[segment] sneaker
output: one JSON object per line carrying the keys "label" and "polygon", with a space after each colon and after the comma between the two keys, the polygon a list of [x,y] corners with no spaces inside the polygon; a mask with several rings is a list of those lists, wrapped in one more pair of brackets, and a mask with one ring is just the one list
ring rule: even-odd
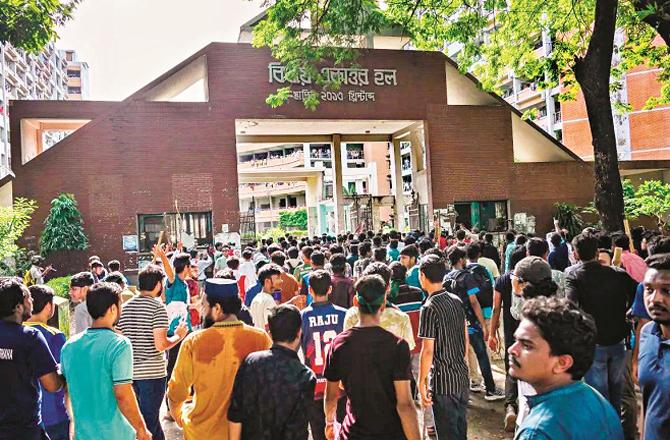
{"label": "sneaker", "polygon": [[512,405],[508,405],[506,411],[504,422],[504,430],[509,433],[514,432],[516,427],[516,423],[517,415],[516,411]]}
{"label": "sneaker", "polygon": [[477,393],[481,392],[483,388],[482,387],[481,382],[476,381],[474,380],[470,380],[470,391]]}
{"label": "sneaker", "polygon": [[486,391],[485,398],[485,400],[490,401],[496,401],[505,399],[505,395],[504,391],[496,388],[495,390],[491,391]]}

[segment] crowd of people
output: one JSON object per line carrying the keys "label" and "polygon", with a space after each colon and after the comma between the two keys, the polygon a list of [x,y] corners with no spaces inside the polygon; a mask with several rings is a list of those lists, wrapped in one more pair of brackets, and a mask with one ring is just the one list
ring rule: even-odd
{"label": "crowd of people", "polygon": [[[460,228],[454,235],[414,232],[365,233],[307,238],[285,237],[249,243],[237,251],[218,242],[212,254],[153,246],[154,261],[139,270],[136,286],[130,286],[117,260],[104,265],[98,256],[91,257],[88,269],[71,277],[70,294],[73,310],[68,337],[47,323],[55,313],[54,291],[44,283],[46,274],[38,257],[24,278],[0,277],[0,439],[102,439],[106,440],[163,439],[161,406],[182,430],[186,440],[231,439],[377,439],[381,440],[466,439],[471,392],[505,406],[501,427],[519,439],[670,439],[670,239],[657,233],[630,236],[622,232],[610,234],[588,228],[573,238],[557,224],[545,238],[508,231],[502,243],[495,243],[493,234]],[[505,389],[497,387],[492,365],[504,349]],[[638,408],[637,387],[642,391],[642,408]]]}

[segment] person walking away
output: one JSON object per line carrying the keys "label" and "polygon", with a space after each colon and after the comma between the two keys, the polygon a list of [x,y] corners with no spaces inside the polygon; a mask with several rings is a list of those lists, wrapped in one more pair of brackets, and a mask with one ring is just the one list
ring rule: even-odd
{"label": "person walking away", "polygon": [[141,413],[154,440],[161,440],[165,438],[160,422],[160,408],[165,396],[167,384],[167,363],[163,353],[176,345],[188,334],[188,328],[184,323],[178,324],[172,337],[167,336],[169,324],[166,306],[159,300],[163,289],[164,272],[160,267],[150,264],[138,273],[138,286],[141,293],[124,304],[117,328],[131,342],[133,359],[133,388],[136,395]]}
{"label": "person walking away", "polygon": [[631,330],[626,317],[627,312],[634,299],[637,283],[622,269],[602,266],[597,260],[598,241],[594,235],[582,233],[573,239],[574,256],[582,263],[566,269],[566,296],[595,319],[597,334],[595,357],[590,369],[584,376],[585,382],[593,387],[612,403],[617,413],[620,414],[621,404],[621,396],[625,365],[625,339]]}
{"label": "person walking away", "polygon": [[86,304],[93,321],[92,326],[67,341],[62,350],[61,357],[61,367],[66,380],[72,407],[76,439],[132,440],[150,440],[152,436],[143,419],[132,385],[133,369],[132,346],[129,339],[116,333],[113,329],[118,322],[121,304],[121,288],[115,284],[102,282],[94,284],[88,293]]}
{"label": "person walking away", "polygon": [[529,383],[538,394],[529,397],[530,412],[517,431],[515,440],[547,439],[580,440],[606,439],[611,440],[623,440],[623,433],[618,415],[610,404],[597,392],[581,380],[593,361],[596,343],[596,326],[594,320],[567,299],[539,297],[526,301],[523,307],[521,323],[515,333],[516,342],[509,349],[510,359],[509,366],[510,374],[522,381]]}
{"label": "person walking away", "polygon": [[355,293],[353,286],[353,281],[350,277],[346,276],[346,259],[343,254],[333,254],[330,259],[330,263],[333,274],[331,279],[332,289],[331,299],[332,303],[346,309],[350,308],[353,304],[353,300]]}
{"label": "person walking away", "polygon": [[340,394],[340,382],[344,387],[348,400],[346,412],[339,438],[345,440],[361,438],[385,440],[418,440],[420,436],[416,411],[412,397],[410,383],[412,377],[408,343],[380,327],[381,312],[386,302],[386,282],[378,275],[365,275],[358,280],[355,286],[361,319],[358,325],[336,336],[326,357],[324,376],[327,380],[325,400],[326,428],[326,439],[331,440],[335,439],[333,429],[338,398]]}
{"label": "person walking away", "polygon": [[[38,330],[44,337],[56,363],[60,363],[61,351],[66,341],[65,335],[58,329],[48,325],[48,321],[54,316],[55,309],[54,298],[55,294],[52,288],[46,285],[31,285],[29,289],[33,303],[32,316],[22,324]],[[65,393],[63,389],[55,393],[46,392],[40,384],[42,389],[41,412],[42,422],[48,435],[51,440],[69,440],[70,419],[65,406]]]}
{"label": "person walking away", "polygon": [[[205,329],[190,334],[184,339],[173,373],[168,382],[168,393],[169,409],[175,421],[183,430],[185,440],[219,439],[229,440],[229,423],[227,415],[236,373],[243,360],[252,352],[270,349],[271,341],[265,331],[243,324],[237,317],[242,305],[238,292],[237,283],[233,280],[216,278],[207,280],[203,302],[203,311]],[[185,404],[188,399],[191,403]]]}
{"label": "person walking away", "polygon": [[315,300],[301,312],[302,331],[301,346],[305,361],[305,365],[311,369],[316,376],[316,385],[313,397],[307,409],[313,440],[325,440],[324,394],[327,380],[323,377],[326,353],[329,351],[332,340],[343,331],[345,318],[347,310],[331,303],[329,297],[332,291],[331,277],[326,270],[318,270],[311,273],[310,278],[310,293]]}
{"label": "person walking away", "polygon": [[[294,305],[282,305],[272,310],[268,323],[273,342],[272,349],[249,354],[236,374],[230,406],[228,410],[230,440],[272,440],[277,438],[288,439],[306,439],[308,435],[308,415],[313,404],[316,379],[314,373],[301,362],[297,353],[301,343],[301,329],[302,323],[299,310]],[[323,404],[320,411],[323,420]]]}
{"label": "person walking away", "polygon": [[56,393],[63,389],[64,381],[58,373],[58,367],[50,351],[46,340],[38,329],[21,325],[32,316],[33,304],[31,294],[20,278],[14,277],[0,277],[0,388],[2,392],[0,399],[0,439],[42,440],[46,438],[40,407],[41,391]]}

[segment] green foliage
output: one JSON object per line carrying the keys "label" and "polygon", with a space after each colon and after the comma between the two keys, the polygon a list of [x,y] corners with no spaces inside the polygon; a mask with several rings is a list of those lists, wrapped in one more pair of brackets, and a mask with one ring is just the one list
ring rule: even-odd
{"label": "green foliage", "polygon": [[35,201],[22,198],[16,198],[12,207],[0,207],[0,261],[14,257],[20,249],[16,243],[30,223],[33,212],[37,209],[37,205]]}
{"label": "green foliage", "polygon": [[49,215],[45,221],[45,226],[40,239],[41,251],[42,255],[48,255],[56,251],[63,250],[85,250],[88,246],[88,240],[84,231],[82,218],[77,206],[77,202],[72,194],[61,193],[58,197],[52,200]]}
{"label": "green foliage", "polygon": [[[596,0],[550,0],[539,2],[535,0],[486,0],[482,1],[460,0],[388,0],[384,2],[372,0],[266,0],[267,17],[254,28],[254,46],[269,46],[274,56],[286,66],[285,78],[296,81],[302,73],[310,75],[323,90],[340,86],[321,75],[319,67],[327,61],[335,65],[355,64],[356,54],[352,49],[358,47],[371,35],[390,30],[397,35],[405,35],[417,49],[443,51],[449,42],[462,43],[457,61],[462,72],[471,71],[480,79],[485,90],[499,92],[500,79],[512,73],[527,81],[538,80],[541,89],[553,88],[561,84],[564,88],[558,100],[574,99],[579,89],[573,70],[576,64],[587,52],[593,29]],[[619,79],[631,68],[642,64],[663,69],[658,75],[662,83],[661,95],[649,99],[647,107],[670,103],[670,56],[666,46],[652,43],[658,31],[646,22],[653,15],[666,20],[668,14],[659,10],[658,2],[619,0],[617,12],[617,28],[625,31],[626,41],[615,49],[619,59],[612,66],[612,78]],[[535,45],[540,40],[542,28],[554,37],[551,53],[546,57],[536,53]],[[273,107],[286,102],[290,95],[285,87],[267,99]],[[318,93],[303,103],[310,109],[318,102]],[[619,111],[630,109],[623,102]],[[307,30],[302,25],[308,21],[312,24]]]}
{"label": "green foliage", "polygon": [[579,235],[585,226],[585,224],[580,214],[581,209],[574,205],[566,203],[554,203],[555,213],[554,217],[559,221],[560,226],[568,231],[571,236]]}
{"label": "green foliage", "polygon": [[81,0],[0,0],[0,43],[10,42],[14,47],[23,49],[32,53],[39,53],[49,42],[54,41],[57,37],[56,29],[70,19],[75,8]]}
{"label": "green foliage", "polygon": [[670,211],[670,184],[657,180],[649,180],[642,183],[635,191],[635,213],[638,215],[645,215],[655,217],[659,227],[666,227],[668,223],[668,215]]}
{"label": "green foliage", "polygon": [[288,231],[284,229],[279,227],[280,228],[271,228],[266,230],[262,233],[257,236],[264,238],[273,238],[276,242],[280,237],[284,237],[286,233],[290,233],[292,235],[296,237],[302,237],[308,235],[308,231],[304,230],[292,230]]}
{"label": "green foliage", "polygon": [[306,230],[308,221],[307,216],[307,209],[299,209],[292,211],[281,211],[279,214],[279,226],[284,229],[288,230],[291,229]]}
{"label": "green foliage", "polygon": [[51,279],[46,284],[54,289],[56,295],[65,299],[70,300],[69,289],[69,285],[71,277],[70,275]]}

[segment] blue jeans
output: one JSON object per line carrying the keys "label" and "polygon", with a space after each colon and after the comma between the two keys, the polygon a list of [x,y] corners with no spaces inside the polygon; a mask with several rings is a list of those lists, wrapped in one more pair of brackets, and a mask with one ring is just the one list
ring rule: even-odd
{"label": "blue jeans", "polygon": [[595,357],[592,365],[584,377],[585,382],[594,388],[613,405],[618,415],[620,415],[625,365],[625,344],[623,342],[608,346],[597,345],[595,351]]}
{"label": "blue jeans", "polygon": [[153,434],[153,440],[164,440],[164,434],[160,422],[160,408],[165,395],[167,377],[157,379],[152,379],[138,380],[133,382],[133,387],[136,394],[140,410],[148,429]]}
{"label": "blue jeans", "polygon": [[468,391],[466,390],[459,394],[447,395],[432,395],[434,417],[436,432],[438,440],[467,440],[467,417]]}
{"label": "blue jeans", "polygon": [[482,375],[484,379],[486,390],[488,392],[495,392],[495,383],[493,378],[491,366],[486,347],[482,331],[478,329],[473,333],[469,334],[469,342],[476,355]]}
{"label": "blue jeans", "polygon": [[46,432],[51,440],[69,440],[69,431],[70,423],[69,418],[61,422],[51,425],[45,427]]}

